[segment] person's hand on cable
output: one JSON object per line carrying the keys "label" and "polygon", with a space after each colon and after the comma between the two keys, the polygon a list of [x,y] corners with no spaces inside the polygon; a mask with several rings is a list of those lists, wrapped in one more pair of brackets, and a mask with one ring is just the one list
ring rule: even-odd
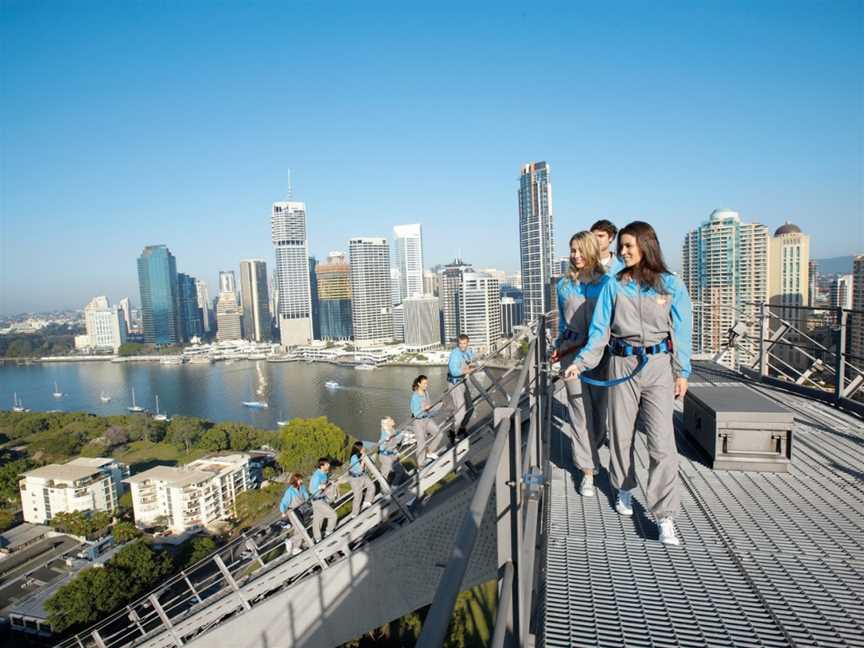
{"label": "person's hand on cable", "polygon": [[571,364],[564,373],[565,380],[570,380],[579,378],[580,370],[576,364]]}

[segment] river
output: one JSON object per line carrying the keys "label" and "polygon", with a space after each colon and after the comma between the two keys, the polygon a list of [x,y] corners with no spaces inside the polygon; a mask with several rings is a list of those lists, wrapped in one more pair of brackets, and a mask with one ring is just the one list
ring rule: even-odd
{"label": "river", "polygon": [[[0,365],[0,409],[11,409],[16,391],[24,406],[34,411],[84,411],[102,415],[127,414],[133,388],[137,404],[155,412],[158,394],[160,411],[173,415],[195,416],[214,421],[237,421],[268,429],[277,429],[276,420],[325,416],[355,437],[366,440],[378,440],[380,418],[388,414],[398,421],[408,418],[412,381],[420,371],[430,377],[432,399],[436,398],[446,386],[446,367],[382,367],[370,372],[323,363],[269,363],[265,361],[236,361],[201,365],[164,366],[157,363],[125,363],[95,362],[11,364]],[[246,408],[241,401],[267,400],[269,409]],[[103,392],[111,395],[111,402],[103,403],[99,397]],[[55,382],[63,397],[52,397]],[[324,386],[327,381],[336,381],[337,388]]]}

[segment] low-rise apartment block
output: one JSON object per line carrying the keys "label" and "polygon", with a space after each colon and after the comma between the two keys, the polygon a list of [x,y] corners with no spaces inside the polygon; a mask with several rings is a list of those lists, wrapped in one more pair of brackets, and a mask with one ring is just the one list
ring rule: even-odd
{"label": "low-rise apartment block", "polygon": [[123,491],[123,479],[129,476],[129,467],[111,458],[91,458],[79,457],[65,464],[50,464],[24,473],[19,483],[24,521],[42,525],[51,520],[57,513],[78,511],[87,512],[116,510],[119,498]]}
{"label": "low-rise apartment block", "polygon": [[233,515],[236,496],[251,487],[249,468],[250,457],[246,454],[238,453],[229,455],[198,459],[182,467],[158,466],[128,478],[131,490],[135,522],[138,527],[144,528],[164,524],[177,534],[192,529],[202,528],[217,520],[226,519]]}

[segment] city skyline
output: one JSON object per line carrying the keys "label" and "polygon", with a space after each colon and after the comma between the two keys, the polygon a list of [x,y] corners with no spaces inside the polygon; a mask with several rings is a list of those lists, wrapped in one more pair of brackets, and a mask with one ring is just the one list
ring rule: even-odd
{"label": "city skyline", "polygon": [[[680,269],[679,248],[686,232],[718,207],[736,210],[747,220],[775,228],[788,219],[813,234],[813,258],[859,254],[864,246],[861,181],[861,83],[864,48],[856,30],[862,19],[861,4],[837,2],[827,12],[815,5],[762,3],[754,8],[706,5],[682,11],[667,7],[618,12],[611,8],[556,8],[554,22],[513,8],[460,10],[458,21],[436,20],[422,9],[366,7],[334,17],[317,7],[273,7],[239,13],[208,6],[208,29],[201,31],[196,7],[75,7],[7,3],[1,16],[4,88],[0,119],[17,127],[3,131],[1,313],[81,306],[96,292],[116,297],[135,294],[135,272],[126,261],[148,244],[165,243],[184,262],[183,270],[214,287],[215,271],[249,257],[273,262],[266,236],[267,205],[286,192],[289,166],[298,195],[309,205],[309,254],[321,258],[356,234],[387,236],[394,223],[423,222],[426,265],[445,263],[460,254],[478,265],[514,271],[518,265],[518,230],[513,198],[519,165],[543,158],[555,166],[556,256],[563,255],[569,234],[603,217],[620,224],[639,218],[655,224],[672,268]],[[524,96],[543,96],[543,119],[524,129]],[[277,29],[287,20],[298,27],[296,49],[282,47]],[[543,41],[545,66],[539,72],[520,53]],[[259,35],[249,47],[221,48],[222,36]],[[334,53],[332,38],[347,38],[351,61]],[[467,44],[479,44],[468,66],[460,53]],[[91,283],[105,265],[114,269],[99,287]],[[33,264],[35,252],[52,259],[52,264]],[[134,70],[139,83],[128,84],[124,70]],[[88,246],[99,240],[100,255],[91,255]],[[178,56],[193,47],[197,57]],[[386,186],[377,177],[387,168]],[[443,187],[448,207],[440,208]]]}

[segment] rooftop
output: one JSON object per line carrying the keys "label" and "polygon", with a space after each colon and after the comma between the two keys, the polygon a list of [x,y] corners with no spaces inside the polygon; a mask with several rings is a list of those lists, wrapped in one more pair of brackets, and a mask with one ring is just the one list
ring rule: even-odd
{"label": "rooftop", "polygon": [[0,549],[12,552],[16,550],[19,546],[25,545],[53,531],[50,527],[41,525],[24,522],[0,534]]}
{"label": "rooftop", "polygon": [[182,467],[166,466],[157,466],[132,476],[126,479],[126,483],[139,483],[145,481],[163,481],[174,487],[182,487],[208,480],[225,473],[235,470],[249,461],[249,455],[240,453],[198,459]]}
{"label": "rooftop", "polygon": [[33,477],[63,481],[77,481],[96,474],[100,472],[99,468],[103,466],[114,462],[116,460],[109,458],[86,458],[80,457],[64,464],[50,464],[22,473],[26,477]]}

